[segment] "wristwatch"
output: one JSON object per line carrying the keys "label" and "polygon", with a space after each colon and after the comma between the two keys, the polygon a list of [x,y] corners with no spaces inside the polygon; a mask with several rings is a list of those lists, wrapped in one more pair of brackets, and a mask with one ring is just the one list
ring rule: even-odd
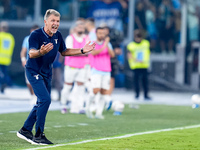
{"label": "wristwatch", "polygon": [[84,54],[85,54],[83,50],[83,48],[81,48],[81,53]]}
{"label": "wristwatch", "polygon": [[43,56],[44,55],[40,52],[40,48],[38,51],[39,52],[39,56]]}

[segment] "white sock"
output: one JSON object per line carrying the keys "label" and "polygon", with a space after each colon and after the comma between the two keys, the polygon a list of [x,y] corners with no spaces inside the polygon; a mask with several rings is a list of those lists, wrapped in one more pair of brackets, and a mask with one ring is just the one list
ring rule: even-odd
{"label": "white sock", "polygon": [[74,92],[74,99],[73,99],[71,104],[71,108],[70,112],[74,112],[79,113],[79,111],[83,109],[84,100],[83,102],[84,94],[85,86],[83,85],[78,85],[77,84],[76,89]]}
{"label": "white sock", "polygon": [[98,104],[97,105],[96,116],[102,116],[105,104],[105,102],[109,99],[109,95],[104,95],[100,94],[100,98]]}
{"label": "white sock", "polygon": [[111,100],[112,102],[112,98],[111,95],[106,95],[105,100],[105,109],[108,109],[110,102]]}
{"label": "white sock", "polygon": [[86,101],[86,109],[89,110],[92,103],[95,99],[95,94],[92,92],[91,92],[88,99]]}
{"label": "white sock", "polygon": [[64,86],[61,92],[61,102],[62,108],[66,108],[67,99],[68,99],[72,86],[73,85],[64,84]]}
{"label": "white sock", "polygon": [[105,95],[105,99],[106,101],[104,102],[109,103],[111,100],[112,102],[112,98],[111,95]]}
{"label": "white sock", "polygon": [[83,85],[80,86],[80,84],[77,88],[78,93],[77,91],[78,99],[77,97],[78,103],[77,104],[79,105],[79,109],[82,110],[83,110],[84,106],[84,100],[85,90],[85,86]]}

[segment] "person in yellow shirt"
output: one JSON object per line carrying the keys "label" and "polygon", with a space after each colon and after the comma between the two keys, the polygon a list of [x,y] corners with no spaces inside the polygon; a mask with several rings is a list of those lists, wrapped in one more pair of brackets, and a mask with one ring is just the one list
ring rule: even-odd
{"label": "person in yellow shirt", "polygon": [[134,33],[134,40],[136,40],[131,42],[127,45],[128,55],[128,59],[129,65],[131,69],[134,73],[134,81],[135,95],[135,99],[137,100],[139,99],[140,91],[140,82],[142,82],[144,93],[144,100],[151,100],[151,99],[148,95],[148,69],[150,65],[150,42],[144,39],[143,38],[141,33],[140,30],[135,30]]}
{"label": "person in yellow shirt", "polygon": [[5,88],[8,82],[8,78],[7,67],[11,64],[13,51],[14,49],[15,41],[13,35],[10,33],[8,33],[8,23],[4,21],[3,20],[0,24],[0,89],[1,93],[4,93]]}

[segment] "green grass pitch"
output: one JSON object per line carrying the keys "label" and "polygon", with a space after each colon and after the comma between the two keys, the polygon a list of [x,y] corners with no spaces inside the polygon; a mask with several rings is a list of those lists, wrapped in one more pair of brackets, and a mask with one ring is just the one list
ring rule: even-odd
{"label": "green grass pitch", "polygon": [[52,148],[47,148],[50,150],[64,150],[62,149],[69,150],[120,150],[198,150],[200,149],[199,145],[200,145],[199,139],[200,135],[200,132],[198,132],[200,128],[196,128],[198,129],[189,129],[172,131],[166,132],[156,133],[145,135],[140,135],[127,138],[118,139],[101,141],[92,142],[76,145],[69,145],[56,147]]}
{"label": "green grass pitch", "polygon": [[[62,144],[71,143],[79,141],[84,141],[90,139],[96,139],[108,137],[113,137],[122,135],[162,129],[180,127],[200,124],[200,116],[199,118],[200,109],[193,109],[189,106],[177,106],[155,105],[140,105],[140,109],[131,109],[126,107],[122,116],[114,116],[112,111],[104,112],[105,120],[89,119],[84,115],[70,114],[61,115],[59,111],[49,111],[47,116],[45,128],[45,133],[49,140],[50,140],[56,144]],[[86,143],[84,144],[72,145],[50,148],[55,150],[66,149],[84,150],[89,149],[115,150],[122,149],[126,150],[137,149],[141,150],[148,149],[200,149],[199,144],[200,145],[199,139],[200,135],[199,128],[192,129],[179,130],[143,135],[139,135],[127,138],[92,142]],[[43,146],[34,146],[23,140],[19,139],[16,135],[16,131],[20,129],[24,121],[28,115],[28,111],[27,113],[22,113],[0,114],[0,150],[30,149]]]}

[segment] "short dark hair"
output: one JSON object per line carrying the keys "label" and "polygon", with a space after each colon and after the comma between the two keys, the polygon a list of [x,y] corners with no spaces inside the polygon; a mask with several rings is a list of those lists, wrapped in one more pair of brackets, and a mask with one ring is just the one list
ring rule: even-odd
{"label": "short dark hair", "polygon": [[109,28],[111,27],[105,26],[102,28],[109,30],[109,33],[111,29]]}
{"label": "short dark hair", "polygon": [[96,34],[98,30],[103,30],[105,28],[103,27],[97,27],[96,30]]}
{"label": "short dark hair", "polygon": [[35,24],[36,25],[34,25],[29,29],[31,30],[35,30],[39,28],[39,26]]}
{"label": "short dark hair", "polygon": [[96,23],[95,22],[94,18],[90,17],[91,18],[87,18],[86,21],[88,21],[92,23]]}
{"label": "short dark hair", "polygon": [[95,22],[94,18],[88,18],[84,21],[86,21],[86,23],[90,23],[88,24],[95,27]]}

